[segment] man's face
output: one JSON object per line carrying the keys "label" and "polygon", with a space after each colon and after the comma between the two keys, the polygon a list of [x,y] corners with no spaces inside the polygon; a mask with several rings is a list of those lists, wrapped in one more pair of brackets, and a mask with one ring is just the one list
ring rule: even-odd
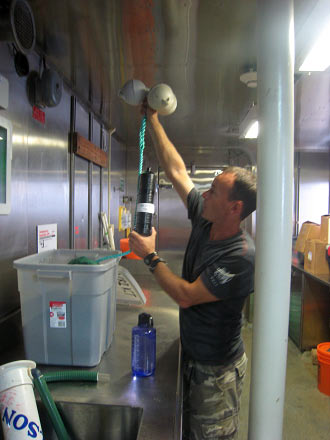
{"label": "man's face", "polygon": [[204,202],[203,204],[202,217],[209,221],[213,223],[222,223],[224,219],[231,215],[231,209],[233,205],[233,201],[228,200],[229,194],[235,180],[235,174],[226,173],[225,174],[221,174],[214,179],[211,188],[207,191],[203,193]]}

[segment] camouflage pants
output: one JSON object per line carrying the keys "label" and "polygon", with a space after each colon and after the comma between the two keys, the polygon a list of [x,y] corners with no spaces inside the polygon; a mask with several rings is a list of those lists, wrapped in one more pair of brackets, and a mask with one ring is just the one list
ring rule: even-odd
{"label": "camouflage pants", "polygon": [[247,365],[247,358],[244,352],[242,357],[230,365],[225,367],[204,365],[192,360],[184,361],[183,382],[183,440],[218,440],[222,439],[231,440],[237,440],[238,436],[240,399]]}

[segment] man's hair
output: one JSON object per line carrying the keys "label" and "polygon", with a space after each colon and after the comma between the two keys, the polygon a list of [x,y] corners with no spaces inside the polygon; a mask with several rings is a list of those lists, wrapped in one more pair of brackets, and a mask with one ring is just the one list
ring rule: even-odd
{"label": "man's hair", "polygon": [[229,200],[238,200],[243,201],[243,209],[241,215],[241,220],[243,220],[256,209],[256,191],[257,187],[256,176],[249,171],[243,168],[234,166],[226,168],[223,172],[225,174],[233,174],[235,177],[234,183],[229,195]]}

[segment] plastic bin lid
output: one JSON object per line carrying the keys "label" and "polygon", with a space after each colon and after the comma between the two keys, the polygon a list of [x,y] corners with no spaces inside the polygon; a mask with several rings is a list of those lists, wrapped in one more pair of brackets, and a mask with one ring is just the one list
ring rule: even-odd
{"label": "plastic bin lid", "polygon": [[91,250],[83,249],[78,250],[66,249],[62,249],[58,250],[51,250],[23,257],[14,261],[13,265],[16,269],[39,270],[59,270],[75,272],[104,272],[120,262],[121,256],[102,261],[100,264],[92,265],[76,264],[68,264],[71,259],[77,258],[83,256],[96,260],[102,257],[116,255],[120,253],[120,251],[112,251],[104,249],[95,249]]}
{"label": "plastic bin lid", "polygon": [[146,300],[145,296],[141,288],[135,279],[129,271],[125,268],[119,265],[118,268],[117,291],[117,304],[145,304]]}

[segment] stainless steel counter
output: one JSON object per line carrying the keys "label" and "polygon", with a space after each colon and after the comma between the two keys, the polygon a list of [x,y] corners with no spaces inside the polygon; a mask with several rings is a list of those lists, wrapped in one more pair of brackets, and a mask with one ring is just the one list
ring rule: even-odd
{"label": "stainless steel counter", "polygon": [[[144,291],[148,302],[142,306],[131,306],[117,305],[116,326],[114,337],[109,350],[104,354],[100,363],[97,367],[87,370],[95,370],[109,375],[109,382],[98,383],[66,382],[49,383],[49,388],[54,400],[85,403],[96,403],[112,405],[122,405],[143,408],[142,420],[138,440],[167,440],[180,439],[181,423],[181,390],[179,329],[178,314],[178,307],[157,285],[153,277],[141,261],[127,260],[121,262],[134,276]],[[137,324],[138,314],[143,311],[152,314],[157,334],[157,358],[155,376],[143,378],[138,377],[133,378],[131,372],[131,328]],[[24,351],[22,347],[11,353],[3,353],[0,357],[2,363],[24,358]],[[38,365],[42,372],[55,371],[79,368],[69,367]]]}

